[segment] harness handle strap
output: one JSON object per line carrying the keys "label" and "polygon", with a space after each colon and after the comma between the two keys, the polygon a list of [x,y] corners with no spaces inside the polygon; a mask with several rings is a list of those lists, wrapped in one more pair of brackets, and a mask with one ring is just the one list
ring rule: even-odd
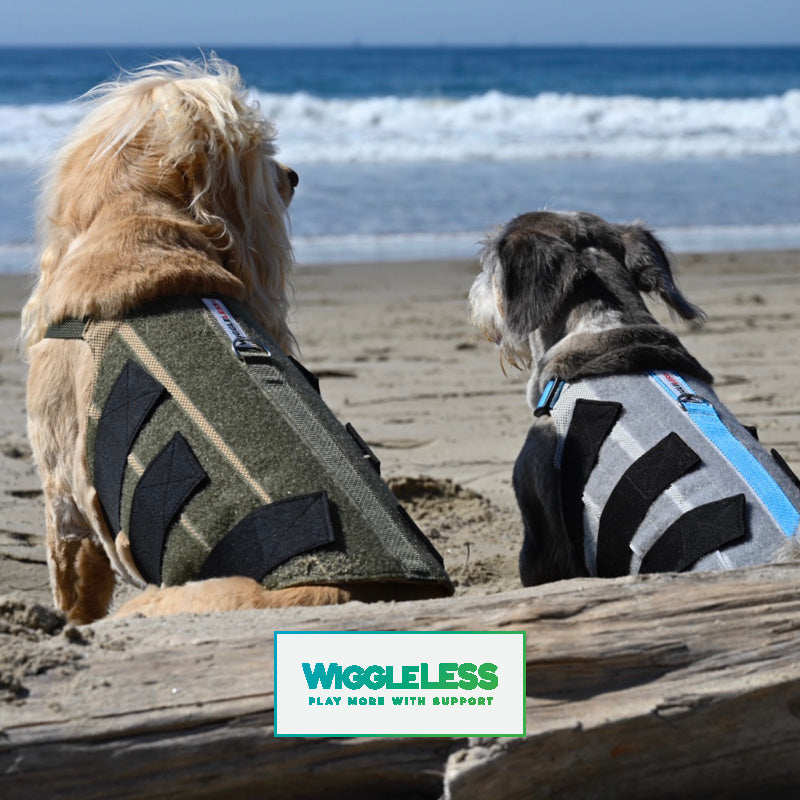
{"label": "harness handle strap", "polygon": [[87,321],[87,319],[70,318],[61,322],[49,325],[46,330],[44,338],[65,339],[82,339]]}

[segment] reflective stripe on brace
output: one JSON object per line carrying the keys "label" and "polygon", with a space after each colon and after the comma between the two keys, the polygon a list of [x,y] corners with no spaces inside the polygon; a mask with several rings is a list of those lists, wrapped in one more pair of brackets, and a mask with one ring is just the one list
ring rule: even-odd
{"label": "reflective stripe on brace", "polygon": [[793,506],[779,486],[753,454],[735,437],[720,418],[714,407],[709,401],[693,392],[691,386],[677,374],[668,372],[651,372],[650,376],[657,386],[680,405],[698,429],[717,449],[742,477],[774,518],[785,535],[792,536],[800,523],[800,513]]}

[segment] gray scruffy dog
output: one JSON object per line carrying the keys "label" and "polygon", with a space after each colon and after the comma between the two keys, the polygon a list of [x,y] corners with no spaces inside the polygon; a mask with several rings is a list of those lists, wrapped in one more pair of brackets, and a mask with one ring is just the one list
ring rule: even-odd
{"label": "gray scruffy dog", "polygon": [[501,358],[520,368],[531,368],[526,398],[536,417],[515,466],[513,480],[525,530],[519,568],[524,585],[583,575],[614,576],[649,572],[728,569],[797,557],[800,525],[800,484],[781,457],[760,445],[752,429],[744,428],[714,394],[711,376],[668,329],[658,324],[645,305],[641,293],[655,294],[682,318],[700,325],[705,315],[677,289],[663,245],[641,224],[615,225],[587,212],[541,212],[522,214],[488,236],[481,254],[482,270],[471,287],[471,319],[499,346]]}

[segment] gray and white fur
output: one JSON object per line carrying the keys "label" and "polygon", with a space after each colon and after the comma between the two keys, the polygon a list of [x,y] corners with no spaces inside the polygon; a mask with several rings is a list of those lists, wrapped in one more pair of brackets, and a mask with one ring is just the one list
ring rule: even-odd
{"label": "gray and white fur", "polygon": [[[776,533],[742,476],[721,465],[699,432],[694,437],[679,403],[662,402],[659,414],[640,419],[657,400],[649,374],[658,370],[677,372],[716,409],[718,415],[774,480],[794,508],[800,509],[800,492],[793,479],[721,403],[711,388],[713,379],[672,332],[657,323],[644,304],[643,293],[660,298],[676,315],[698,326],[706,319],[703,311],[688,301],[675,284],[666,249],[643,224],[615,225],[589,213],[541,211],[523,214],[487,235],[480,258],[482,269],[470,291],[471,320],[498,345],[502,360],[531,371],[526,397],[533,410],[551,378],[568,382],[557,412],[536,418],[514,468],[514,486],[523,521],[524,533],[519,572],[525,585],[597,573],[597,523],[603,504],[629,464],[667,433],[678,432],[699,455],[703,464],[672,484],[652,506],[630,543],[630,572],[637,572],[648,547],[663,533],[673,515],[718,496],[742,492],[746,497],[746,538],[688,567],[692,569],[722,569],[800,556],[797,534]],[[561,453],[574,402],[580,398],[619,402],[623,410],[597,457],[596,466],[577,501],[581,509],[563,507]],[[573,520],[583,520],[582,543],[566,529],[565,518]]]}

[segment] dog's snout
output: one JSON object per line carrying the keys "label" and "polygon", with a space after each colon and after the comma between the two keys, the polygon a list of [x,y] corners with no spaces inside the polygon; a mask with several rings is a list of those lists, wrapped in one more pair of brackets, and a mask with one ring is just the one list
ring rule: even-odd
{"label": "dog's snout", "polygon": [[297,172],[286,165],[279,162],[274,162],[277,173],[277,180],[278,190],[286,206],[288,207],[293,197],[295,190],[299,183],[299,176]]}

